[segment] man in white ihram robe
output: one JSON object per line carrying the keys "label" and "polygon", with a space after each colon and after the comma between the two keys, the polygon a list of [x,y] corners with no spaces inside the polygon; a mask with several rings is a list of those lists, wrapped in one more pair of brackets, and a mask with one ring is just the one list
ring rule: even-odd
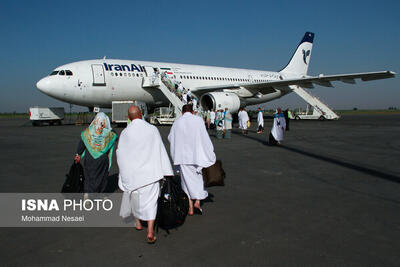
{"label": "man in white ihram robe", "polygon": [[[189,197],[189,215],[193,215],[194,212],[201,213],[200,200],[207,198],[208,193],[204,188],[204,184],[202,174],[202,169],[210,166],[214,164],[216,160],[213,145],[207,132],[204,122],[200,117],[193,115],[193,109],[191,105],[184,105],[182,109],[183,114],[179,119],[175,120],[168,137],[170,144],[170,150],[174,165],[178,165],[180,171],[182,188]],[[194,199],[196,203],[192,203]]]}
{"label": "man in white ihram robe", "polygon": [[215,114],[214,110],[211,110],[210,113],[210,123],[214,129],[215,124],[216,112]]}
{"label": "man in white ihram robe", "polygon": [[247,131],[249,118],[248,114],[244,108],[240,117],[241,128],[243,133],[243,134],[247,134]]}
{"label": "man in white ihram robe", "polygon": [[142,119],[142,115],[138,107],[132,106],[129,110],[129,118],[132,122],[123,130],[120,136],[117,152],[117,161],[119,168],[119,187],[124,192],[121,206],[120,215],[127,218],[132,212],[136,220],[136,229],[141,231],[142,227],[140,220],[148,222],[147,237],[149,243],[154,243],[155,239],[154,232],[154,222],[157,212],[157,202],[159,194],[159,181],[165,176],[172,176],[173,172],[172,167],[158,129]]}
{"label": "man in white ihram robe", "polygon": [[258,129],[257,133],[262,133],[264,128],[264,121],[263,112],[261,108],[258,108],[258,113],[257,117]]}
{"label": "man in white ihram robe", "polygon": [[187,93],[184,91],[182,94],[182,102],[185,104],[187,104]]}
{"label": "man in white ihram robe", "polygon": [[241,119],[242,115],[242,109],[241,107],[238,113],[238,117],[239,129],[242,129],[242,123]]}

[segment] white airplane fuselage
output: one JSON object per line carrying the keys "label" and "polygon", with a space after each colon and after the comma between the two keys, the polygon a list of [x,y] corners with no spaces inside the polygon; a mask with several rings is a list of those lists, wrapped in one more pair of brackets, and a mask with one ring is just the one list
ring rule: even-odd
{"label": "white airplane fuselage", "polygon": [[[243,83],[272,81],[280,79],[280,74],[276,72],[231,68],[169,63],[127,60],[101,59],[75,62],[57,67],[54,71],[58,71],[57,75],[50,75],[40,80],[37,84],[39,90],[52,97],[68,103],[84,106],[110,108],[112,101],[127,100],[135,100],[144,102],[151,107],[168,105],[168,99],[162,94],[158,88],[142,88],[143,78],[153,74],[145,70],[149,67],[157,68],[162,72],[168,71],[170,77],[181,83],[184,87],[196,94],[195,88],[201,87]],[[280,97],[284,94],[277,90],[274,94],[263,95],[255,97],[253,93],[243,88],[234,92],[241,98],[246,99],[246,104],[255,104],[269,101]],[[72,71],[72,75],[65,75],[66,70]],[[58,74],[64,70],[64,75]]]}
{"label": "white airplane fuselage", "polygon": [[75,62],[58,67],[48,76],[37,82],[37,88],[45,94],[65,102],[90,107],[99,107],[110,108],[113,101],[125,101],[134,100],[144,102],[151,108],[157,106],[165,106],[169,104],[169,100],[175,102],[171,92],[164,90],[163,84],[149,83],[150,79],[167,75],[167,82],[171,82],[169,90],[173,92],[180,81],[185,89],[189,89],[198,99],[204,110],[228,108],[232,112],[237,112],[240,107],[263,103],[279,98],[293,91],[317,109],[322,109],[321,114],[328,113],[330,109],[301,88],[313,88],[314,84],[327,87],[332,87],[331,82],[336,81],[353,84],[357,78],[363,81],[391,78],[395,77],[395,73],[390,71],[329,75],[307,76],[311,56],[314,37],[314,33],[306,32],[287,65],[279,72],[232,68],[170,63],[129,60],[107,59],[91,60]]}

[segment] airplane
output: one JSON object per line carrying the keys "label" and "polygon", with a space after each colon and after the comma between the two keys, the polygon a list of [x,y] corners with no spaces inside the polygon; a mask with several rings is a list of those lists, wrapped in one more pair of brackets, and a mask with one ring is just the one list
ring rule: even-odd
{"label": "airplane", "polygon": [[227,108],[234,114],[242,107],[268,102],[294,92],[316,107],[324,105],[306,92],[303,88],[313,89],[314,84],[327,87],[333,87],[331,82],[338,81],[354,84],[356,79],[366,81],[390,78],[395,77],[396,73],[391,71],[385,71],[332,75],[325,75],[311,76],[307,75],[315,33],[306,32],[287,65],[281,71],[268,71],[245,69],[170,63],[130,60],[108,59],[100,59],[75,62],[57,67],[47,76],[37,82],[36,87],[44,94],[65,102],[88,107],[91,111],[94,107],[103,108],[111,108],[113,101],[135,100],[144,102],[150,109],[162,106],[168,106],[171,98],[167,94],[165,90],[160,90],[163,85],[157,79],[162,75],[166,75],[176,84],[181,83],[185,89],[190,89],[191,93],[197,98],[202,109],[206,110]]}

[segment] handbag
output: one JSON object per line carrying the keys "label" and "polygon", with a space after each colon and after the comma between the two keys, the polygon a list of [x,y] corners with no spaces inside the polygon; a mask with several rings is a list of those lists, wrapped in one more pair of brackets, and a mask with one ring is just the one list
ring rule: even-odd
{"label": "handbag", "polygon": [[81,164],[74,161],[70,168],[69,172],[70,173],[66,174],[66,179],[63,185],[61,192],[64,193],[82,193],[83,191],[84,177],[83,168]]}
{"label": "handbag", "polygon": [[225,172],[222,167],[222,163],[221,160],[217,160],[214,164],[207,168],[203,168],[202,171],[203,176],[204,184],[205,187],[218,186],[224,186],[224,180],[226,176]]}
{"label": "handbag", "polygon": [[189,201],[188,197],[184,191],[183,191],[179,182],[176,178],[172,177],[167,177],[162,181],[161,188],[161,192],[158,201],[157,221],[156,225],[167,231],[170,229],[176,228],[184,223],[186,217],[189,209]]}

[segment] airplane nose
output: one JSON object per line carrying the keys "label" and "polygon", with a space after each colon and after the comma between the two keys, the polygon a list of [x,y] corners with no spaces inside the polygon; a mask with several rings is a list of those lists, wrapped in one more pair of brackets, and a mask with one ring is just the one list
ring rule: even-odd
{"label": "airplane nose", "polygon": [[36,83],[36,87],[42,92],[44,93],[48,93],[50,90],[50,82],[47,78],[46,76],[45,78],[43,78]]}

